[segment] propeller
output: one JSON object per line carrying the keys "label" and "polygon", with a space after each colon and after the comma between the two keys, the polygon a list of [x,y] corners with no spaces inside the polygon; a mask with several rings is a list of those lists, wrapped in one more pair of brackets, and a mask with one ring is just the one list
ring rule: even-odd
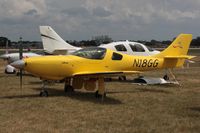
{"label": "propeller", "polygon": [[[22,60],[23,56],[23,52],[22,41],[22,37],[20,37],[19,48],[19,59]],[[20,89],[22,89],[22,69],[21,67],[19,72],[20,78]]]}

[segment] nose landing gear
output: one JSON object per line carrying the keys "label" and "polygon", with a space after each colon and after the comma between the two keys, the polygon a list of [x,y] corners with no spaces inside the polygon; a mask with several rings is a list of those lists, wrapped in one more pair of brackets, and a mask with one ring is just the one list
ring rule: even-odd
{"label": "nose landing gear", "polygon": [[45,86],[49,83],[47,81],[43,81],[42,87],[42,91],[41,89],[39,96],[42,97],[48,97],[48,94],[49,96],[47,89],[46,91]]}

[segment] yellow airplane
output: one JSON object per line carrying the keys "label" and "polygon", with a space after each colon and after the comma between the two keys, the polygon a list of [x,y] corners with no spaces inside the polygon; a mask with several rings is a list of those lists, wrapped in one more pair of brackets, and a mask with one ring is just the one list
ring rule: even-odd
{"label": "yellow airplane", "polygon": [[[83,88],[87,90],[93,90],[97,89],[96,96],[104,96],[105,94],[104,78],[106,77],[124,75],[133,74],[137,74],[146,71],[151,71],[153,70],[164,69],[182,67],[184,63],[185,59],[190,59],[194,56],[188,56],[187,54],[192,38],[192,34],[180,34],[173,42],[170,46],[160,53],[155,55],[149,56],[133,56],[124,54],[107,49],[98,47],[86,48],[75,52],[71,55],[59,56],[46,56],[26,58],[22,60],[17,61],[11,64],[13,66],[17,68],[22,69],[31,73],[34,75],[39,77],[43,80],[61,80],[65,79],[65,91],[67,91],[75,89],[79,89]],[[39,94],[43,96],[48,96],[48,92],[45,89]]]}

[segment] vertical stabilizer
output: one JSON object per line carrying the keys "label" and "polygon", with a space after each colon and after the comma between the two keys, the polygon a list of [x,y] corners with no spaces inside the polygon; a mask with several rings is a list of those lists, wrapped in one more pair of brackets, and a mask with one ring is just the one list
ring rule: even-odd
{"label": "vertical stabilizer", "polygon": [[67,51],[67,53],[72,52],[78,49],[79,49],[81,48],[77,47],[71,45],[63,40],[50,26],[40,26],[40,32],[43,44],[44,51],[50,54],[60,53],[57,51]]}
{"label": "vertical stabilizer", "polygon": [[187,55],[189,47],[190,47],[190,44],[192,40],[192,34],[180,34],[172,43],[170,46],[163,51],[156,55],[154,56],[159,57],[179,57],[183,56],[182,57]]}
{"label": "vertical stabilizer", "polygon": [[172,67],[170,68],[178,67],[182,67],[185,61],[185,59],[190,59],[194,57],[192,56],[187,55],[189,47],[190,47],[190,44],[192,40],[192,35],[190,34],[180,34],[172,43],[170,46],[160,53],[156,55],[153,56],[159,58],[164,58],[164,67],[168,68]]}

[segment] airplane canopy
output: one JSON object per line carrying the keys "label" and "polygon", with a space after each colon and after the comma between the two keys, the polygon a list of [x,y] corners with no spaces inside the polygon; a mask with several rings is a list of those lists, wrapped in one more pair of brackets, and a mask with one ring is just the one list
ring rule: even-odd
{"label": "airplane canopy", "polygon": [[99,60],[104,58],[106,52],[106,48],[94,47],[89,47],[91,48],[86,48],[76,51],[73,53],[71,54],[73,55],[89,59],[99,59]]}

